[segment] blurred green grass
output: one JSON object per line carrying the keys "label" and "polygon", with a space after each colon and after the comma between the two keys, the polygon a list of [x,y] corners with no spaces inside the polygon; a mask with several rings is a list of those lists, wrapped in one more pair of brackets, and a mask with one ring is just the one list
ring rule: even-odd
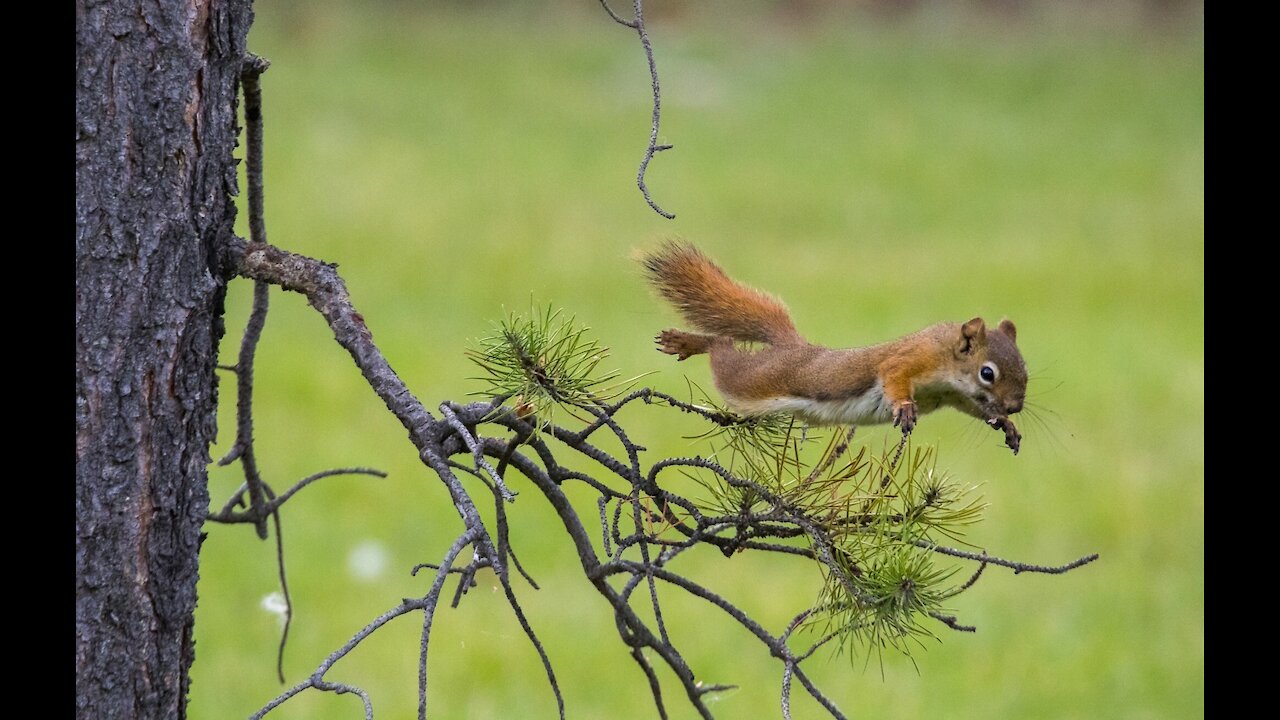
{"label": "blurred green grass", "polygon": [[[1116,9],[1087,14],[1040,5],[1016,18],[933,8],[886,22],[849,14],[799,22],[757,6],[714,6],[653,17],[650,28],[664,85],[663,141],[676,144],[651,164],[649,188],[677,220],[663,221],[641,201],[633,176],[649,132],[648,76],[637,40],[593,6],[261,3],[249,46],[273,62],[265,77],[267,225],[273,243],[339,264],[357,305],[391,363],[428,407],[478,389],[462,349],[507,310],[553,301],[592,326],[625,375],[658,370],[646,383],[682,395],[686,376],[710,389],[706,362],[675,363],[651,350],[651,335],[677,321],[644,287],[628,252],[675,233],[699,243],[734,275],[786,298],[803,333],[818,342],[847,346],[881,341],[940,320],[1012,317],[1032,373],[1031,395],[1043,424],[1024,419],[1024,453],[1013,458],[993,433],[953,412],[928,415],[914,440],[939,444],[942,467],[981,486],[991,509],[970,540],[1006,557],[1052,564],[1097,550],[1099,563],[1061,578],[991,572],[954,606],[976,635],[948,634],[912,661],[887,654],[882,666],[818,656],[807,670],[851,717],[1186,718],[1203,716],[1203,40],[1199,21],[1160,25]],[[325,479],[293,500],[283,514],[296,616],[284,667],[292,685],[373,617],[430,584],[407,573],[416,562],[437,562],[460,528],[446,494],[302,298],[276,292],[258,360],[256,430],[261,467],[276,488],[329,466],[374,465],[391,477]],[[510,512],[517,552],[544,589],[516,588],[557,669],[571,718],[656,717],[644,680],[619,641],[606,605],[590,588],[554,515],[521,478]],[[273,678],[277,622],[260,604],[276,587],[273,550],[244,527],[212,527],[203,548],[191,717],[246,717],[281,690]],[[457,610],[441,608],[434,627],[428,693],[432,717],[554,717],[555,706],[538,661],[490,578],[485,575]],[[714,702],[718,718],[776,717],[781,667],[732,622],[674,592],[664,591],[667,619],[701,680],[741,685]],[[683,568],[777,630],[814,599],[821,581],[800,561],[691,552]],[[418,623],[404,618],[376,635],[328,676],[369,689],[379,718],[414,717]],[[682,436],[699,430],[690,419],[641,407],[624,418],[652,458],[700,451]],[[307,692],[272,713],[279,718],[360,717],[355,697]],[[225,361],[232,362],[251,288],[236,282],[229,297]],[[386,571],[363,581],[348,568],[352,551],[370,542],[386,551]],[[239,484],[237,468],[212,468],[212,495],[218,504]],[[232,383],[224,380],[219,455],[234,435]],[[672,717],[691,717],[671,676],[663,675]],[[797,687],[795,717],[823,716]],[[892,431],[865,427],[858,437],[878,445]],[[591,496],[575,489],[587,517],[595,513]]]}

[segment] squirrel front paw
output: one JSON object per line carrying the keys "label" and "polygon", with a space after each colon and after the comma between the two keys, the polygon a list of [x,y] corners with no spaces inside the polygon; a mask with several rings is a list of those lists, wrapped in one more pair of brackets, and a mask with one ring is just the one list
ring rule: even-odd
{"label": "squirrel front paw", "polygon": [[1022,437],[1013,422],[1006,417],[995,417],[986,421],[995,429],[1000,430],[1004,432],[1006,445],[1013,451],[1014,455],[1018,454]]}
{"label": "squirrel front paw", "polygon": [[893,413],[893,425],[901,428],[904,435],[910,434],[916,423],[918,413],[916,405],[912,400],[907,400],[896,403]]}

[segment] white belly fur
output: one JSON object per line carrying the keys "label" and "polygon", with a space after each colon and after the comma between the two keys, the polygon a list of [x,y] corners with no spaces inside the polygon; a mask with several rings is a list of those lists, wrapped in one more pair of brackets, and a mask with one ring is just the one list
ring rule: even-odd
{"label": "white belly fur", "polygon": [[751,416],[775,413],[790,413],[813,425],[879,424],[889,422],[892,418],[892,409],[885,401],[882,385],[878,382],[864,394],[836,400],[818,400],[810,398],[790,396],[744,401],[726,395],[726,400],[732,410],[744,415]]}

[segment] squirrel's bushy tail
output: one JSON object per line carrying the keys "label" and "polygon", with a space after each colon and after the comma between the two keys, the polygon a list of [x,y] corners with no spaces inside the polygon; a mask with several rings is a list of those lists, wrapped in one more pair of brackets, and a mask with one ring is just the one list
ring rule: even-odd
{"label": "squirrel's bushy tail", "polygon": [[727,336],[736,340],[785,344],[799,344],[805,342],[796,330],[783,303],[775,297],[736,282],[709,258],[691,244],[679,241],[669,241],[640,258],[655,289],[678,310],[685,319],[699,331],[718,336]]}

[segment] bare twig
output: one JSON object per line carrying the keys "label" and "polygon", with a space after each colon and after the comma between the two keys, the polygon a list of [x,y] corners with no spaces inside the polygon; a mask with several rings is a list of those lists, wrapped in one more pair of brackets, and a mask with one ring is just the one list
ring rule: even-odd
{"label": "bare twig", "polygon": [[661,686],[657,676],[652,666],[644,656],[640,648],[634,646],[630,653],[632,657],[642,669],[648,682],[661,720],[666,720],[668,716],[662,699]]}
{"label": "bare twig", "polygon": [[[1049,574],[1061,574],[1088,564],[1098,559],[1100,554],[1092,554],[1084,556],[1065,564],[1056,566],[1047,566],[1030,564],[1013,561],[982,553],[974,553],[939,545],[921,540],[910,540],[912,545],[935,552],[946,555],[1009,568],[1013,570],[1016,575],[1026,572]],[[964,588],[976,581],[976,577],[964,586]]]}
{"label": "bare twig", "polygon": [[419,667],[419,699],[418,714],[419,720],[425,720],[427,700],[427,660],[430,634],[435,608],[446,577],[453,562],[462,549],[474,541],[474,530],[469,530],[456,539],[439,566],[433,583],[428,593],[423,599],[423,626],[420,644]]}
{"label": "bare twig", "polygon": [[633,20],[627,20],[616,13],[611,7],[606,0],[600,0],[601,4],[605,10],[617,23],[630,28],[636,28],[636,22]]}
{"label": "bare twig", "polygon": [[929,615],[954,630],[971,633],[976,632],[976,627],[959,623],[955,616],[930,611]]}
{"label": "bare twig", "polygon": [[856,431],[856,426],[851,425],[845,433],[839,442],[823,460],[822,462],[815,466],[803,482],[808,483],[812,482],[823,474],[839,460],[847,450]]}
{"label": "bare twig", "polygon": [[246,165],[250,222],[250,237],[254,242],[267,243],[264,216],[263,167],[263,140],[262,102],[260,77],[271,65],[265,58],[250,53],[245,56],[241,71],[242,89],[245,101],[247,152],[248,161]]}
{"label": "bare twig", "polygon": [[363,700],[367,718],[372,718],[372,705],[367,693],[357,687],[341,684],[329,683],[322,678],[334,664],[348,654],[366,638],[391,620],[422,608],[423,604],[421,600],[406,600],[399,605],[381,614],[362,629],[346,643],[328,656],[310,677],[285,691],[269,702],[260,710],[251,716],[251,720],[258,720],[287,700],[309,688],[335,692],[340,694],[350,692],[359,695]]}
{"label": "bare twig", "polygon": [[617,14],[610,6],[606,0],[601,0],[601,5],[614,21],[636,32],[640,40],[646,59],[651,79],[653,101],[651,120],[651,131],[648,144],[637,173],[637,184],[647,204],[657,213],[667,219],[674,219],[675,215],[662,209],[652,198],[645,180],[647,168],[656,153],[673,148],[671,144],[658,144],[659,131],[661,116],[661,94],[659,78],[653,51],[644,20],[643,0],[633,0],[633,18],[628,20]]}
{"label": "bare twig", "polygon": [[[267,511],[261,478],[253,448],[253,372],[256,349],[265,325],[269,304],[269,284],[255,281],[251,314],[247,322],[234,372],[237,378],[237,436],[232,448],[218,463],[225,466],[239,458],[244,472],[255,528],[260,539],[267,539]],[[246,169],[248,184],[250,230],[253,241],[266,244],[263,202],[263,137],[260,77],[270,63],[251,53],[245,57],[241,72],[241,85],[244,98],[247,142]]]}
{"label": "bare twig", "polygon": [[[278,506],[271,514],[276,533],[276,553],[278,577],[285,606],[284,619],[277,655],[277,670],[278,678],[281,684],[285,684],[285,677],[283,667],[283,658],[293,617],[293,607],[288,585],[287,574],[283,545],[282,528]],[[269,499],[274,500],[274,495],[268,485],[263,487]]]}
{"label": "bare twig", "polygon": [[503,499],[509,502],[514,502],[516,493],[508,489],[499,473],[485,460],[481,451],[472,434],[459,420],[447,404],[441,404],[440,410],[447,424],[457,432],[467,446],[472,452],[478,466],[484,469],[494,481],[502,495]]}
{"label": "bare twig", "polygon": [[563,697],[550,660],[544,648],[534,632],[517,600],[508,578],[500,578],[507,599],[526,635],[535,648],[539,656],[556,700],[560,719],[565,720],[565,707]]}
{"label": "bare twig", "polygon": [[[780,704],[783,720],[791,720],[790,703],[792,679],[796,664],[802,659],[785,659],[781,685]],[[814,612],[812,608],[803,611],[793,618],[779,638],[784,645],[797,627]],[[809,653],[813,652],[812,648]]]}
{"label": "bare twig", "polygon": [[[299,491],[317,480],[329,477],[358,474],[383,478],[387,476],[385,472],[371,468],[357,467],[353,468],[339,468],[322,471],[309,476],[301,480],[279,496],[272,496],[259,510],[269,515],[275,512]],[[234,508],[238,506],[243,507],[244,496],[247,490],[247,483],[243,485],[234,493],[219,512],[209,514],[207,520],[226,524],[241,523],[256,523],[258,519],[258,512],[252,508],[244,513],[235,513]]]}
{"label": "bare twig", "polygon": [[965,583],[955,589],[952,595],[957,595],[972,587],[981,577],[987,566],[987,562],[980,562],[979,566],[976,570]]}

